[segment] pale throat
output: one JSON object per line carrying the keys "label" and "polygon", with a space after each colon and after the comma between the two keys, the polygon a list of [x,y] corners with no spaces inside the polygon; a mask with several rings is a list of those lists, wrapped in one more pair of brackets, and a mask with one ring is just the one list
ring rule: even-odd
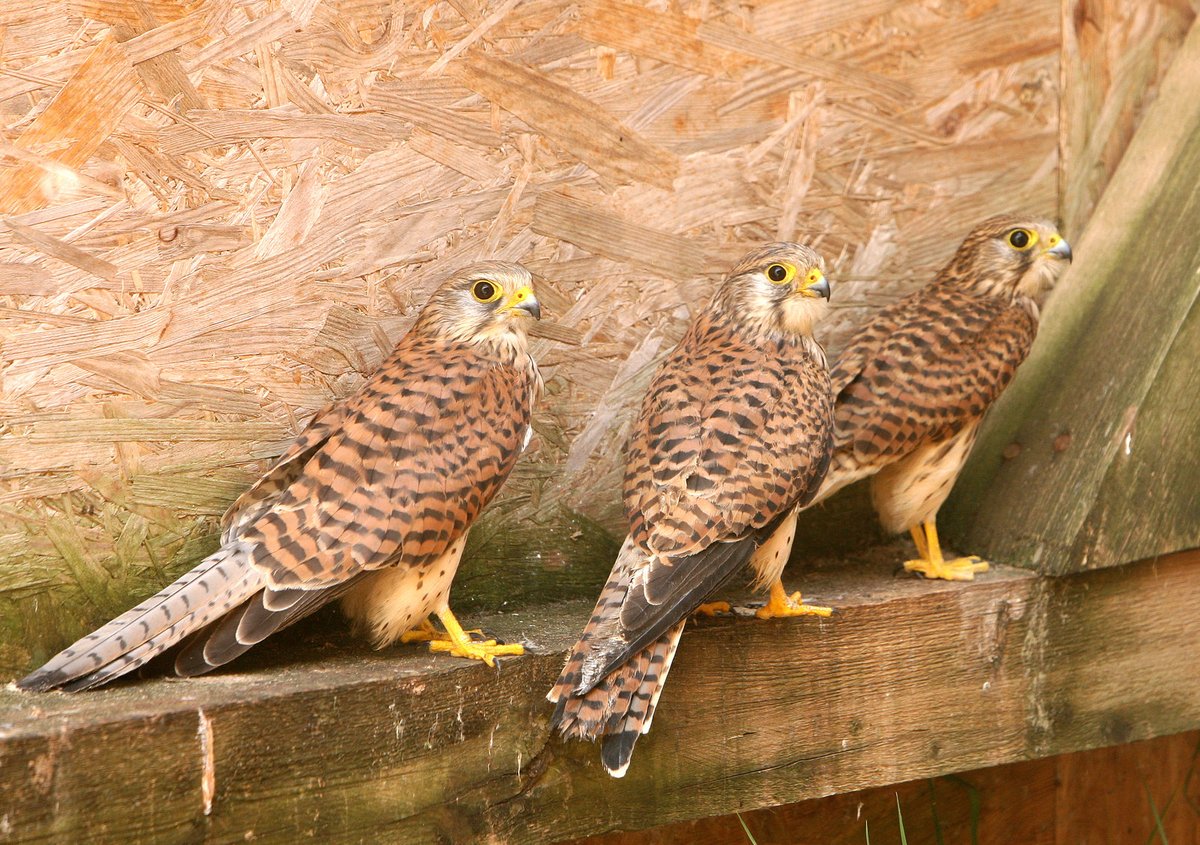
{"label": "pale throat", "polygon": [[497,358],[506,363],[512,363],[528,353],[528,341],[526,332],[515,328],[512,324],[513,320],[524,319],[518,316],[495,321],[476,333],[470,340],[494,351]]}
{"label": "pale throat", "polygon": [[779,325],[786,332],[804,336],[811,336],[817,323],[825,316],[828,310],[828,302],[823,298],[818,298],[798,296],[789,296],[781,304],[779,310]]}
{"label": "pale throat", "polygon": [[1054,285],[1063,269],[1060,262],[1054,259],[1038,258],[1029,268],[1022,277],[1017,286],[1017,290],[1021,294],[1039,302]]}

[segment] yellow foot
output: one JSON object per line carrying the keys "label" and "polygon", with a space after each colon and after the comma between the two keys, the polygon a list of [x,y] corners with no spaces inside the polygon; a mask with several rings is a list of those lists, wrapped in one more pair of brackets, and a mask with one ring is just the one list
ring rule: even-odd
{"label": "yellow foot", "polygon": [[720,614],[728,614],[732,612],[732,608],[729,602],[725,601],[716,601],[702,604],[696,608],[695,613],[700,615],[704,615],[714,617]]}
{"label": "yellow foot", "polygon": [[[427,618],[417,627],[408,631],[401,635],[400,642],[405,643],[426,642],[443,641],[447,640],[447,634],[437,629]],[[485,636],[481,629],[464,630],[465,634],[470,635],[473,640],[476,635],[482,640]]]}
{"label": "yellow foot", "polygon": [[975,574],[987,571],[990,564],[975,556],[959,558],[947,561],[943,558],[935,522],[929,520],[910,528],[920,558],[906,561],[904,565],[906,571],[919,573],[927,578],[957,581],[973,581]]}
{"label": "yellow foot", "polygon": [[906,561],[904,567],[906,571],[920,573],[924,578],[958,581],[967,581],[974,580],[975,574],[988,571],[989,563],[976,556],[971,556],[949,560],[931,560],[919,559]]}
{"label": "yellow foot", "polygon": [[771,585],[771,592],[767,605],[755,612],[756,617],[763,620],[810,615],[828,617],[832,615],[832,609],[828,607],[806,605],[802,603],[800,591],[788,595],[783,586],[781,581],[777,581]]}
{"label": "yellow foot", "polygon": [[469,659],[480,660],[490,667],[495,667],[495,657],[524,655],[524,647],[519,644],[499,644],[493,639],[473,640],[470,633],[483,634],[479,631],[466,632],[448,608],[435,612],[445,629],[444,634],[436,630],[428,620],[416,629],[402,636],[402,640],[411,642],[428,640],[431,651]]}
{"label": "yellow foot", "polygon": [[444,653],[458,657],[480,660],[489,666],[495,666],[494,657],[513,656],[524,654],[524,647],[519,644],[497,644],[496,640],[470,641],[463,643],[456,642],[446,639],[430,641],[430,651],[437,653]]}
{"label": "yellow foot", "polygon": [[428,642],[444,637],[444,634],[436,629],[427,618],[417,627],[406,632],[401,635],[400,643]]}

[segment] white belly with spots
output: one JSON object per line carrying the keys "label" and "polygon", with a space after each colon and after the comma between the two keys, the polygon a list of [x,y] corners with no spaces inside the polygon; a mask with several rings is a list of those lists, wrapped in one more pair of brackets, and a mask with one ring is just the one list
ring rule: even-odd
{"label": "white belly with spots", "polygon": [[885,468],[872,478],[872,500],[885,530],[892,533],[900,533],[921,522],[933,520],[949,494],[973,445],[978,427],[977,423],[968,426],[952,437],[939,443],[923,445],[900,461]]}
{"label": "white belly with spots", "polygon": [[447,606],[450,588],[466,543],[465,534],[450,546],[441,557],[426,567],[394,567],[380,570],[368,576],[342,599],[343,612],[360,628],[366,630],[376,648],[382,648],[398,640],[402,634],[416,627],[432,613]]}
{"label": "white belly with spots", "polygon": [[796,513],[794,510],[780,525],[767,541],[756,550],[751,560],[751,566],[755,573],[754,589],[764,589],[779,578],[789,559],[794,540],[796,528]]}

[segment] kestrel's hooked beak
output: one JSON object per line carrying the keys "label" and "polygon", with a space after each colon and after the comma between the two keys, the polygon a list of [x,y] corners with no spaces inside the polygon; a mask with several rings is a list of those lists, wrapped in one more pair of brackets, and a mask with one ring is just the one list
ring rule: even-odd
{"label": "kestrel's hooked beak", "polygon": [[1073,257],[1072,251],[1068,243],[1059,235],[1055,232],[1047,241],[1048,248],[1043,253],[1064,260],[1070,263]]}
{"label": "kestrel's hooked beak", "polygon": [[540,306],[530,286],[523,286],[517,290],[499,310],[502,313],[508,311],[521,311],[537,320],[541,320],[541,311]]}
{"label": "kestrel's hooked beak", "polygon": [[808,284],[803,287],[803,293],[807,296],[819,296],[829,301],[831,293],[830,285],[824,274],[818,271],[817,276],[817,280]]}

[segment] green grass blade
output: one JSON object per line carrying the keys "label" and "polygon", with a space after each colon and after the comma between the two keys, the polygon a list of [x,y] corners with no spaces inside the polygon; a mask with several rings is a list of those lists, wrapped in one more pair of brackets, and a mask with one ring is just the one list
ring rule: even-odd
{"label": "green grass blade", "polygon": [[735,813],[735,814],[745,833],[751,845],[758,845],[757,841],[749,829],[746,823],[739,813]]}
{"label": "green grass blade", "polygon": [[967,792],[969,803],[970,845],[979,845],[979,827],[981,818],[982,798],[980,791],[972,784],[963,778],[956,775],[948,775],[944,779],[962,788]]}
{"label": "green grass blade", "polygon": [[934,826],[934,832],[936,845],[945,845],[937,809],[935,785],[935,780],[931,777],[928,782],[929,784],[930,795],[931,813]]}
{"label": "green grass blade", "polygon": [[906,834],[898,793],[895,793],[901,845],[908,845]]}
{"label": "green grass blade", "polygon": [[[1194,801],[1191,794],[1190,785],[1193,777],[1197,772],[1197,763],[1200,758],[1200,742],[1198,742],[1191,759],[1188,771],[1183,782],[1182,789],[1182,793],[1184,800],[1197,816],[1200,816],[1200,805]],[[1164,813],[1168,810],[1164,809]]]}
{"label": "green grass blade", "polygon": [[1157,832],[1162,845],[1169,845],[1167,837],[1163,826],[1161,818],[1149,788],[1143,781],[1143,787],[1153,815]]}

